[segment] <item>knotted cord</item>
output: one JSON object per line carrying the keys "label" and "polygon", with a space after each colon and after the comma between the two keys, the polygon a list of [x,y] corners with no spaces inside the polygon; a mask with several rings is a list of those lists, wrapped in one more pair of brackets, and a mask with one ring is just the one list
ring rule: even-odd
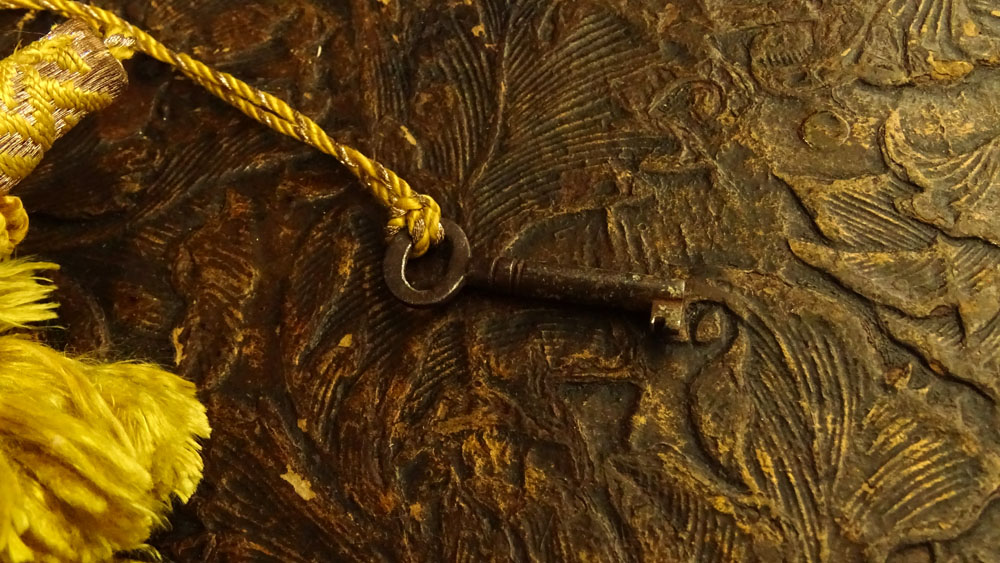
{"label": "knotted cord", "polygon": [[407,182],[392,171],[358,151],[331,138],[317,123],[278,98],[254,87],[229,74],[216,70],[186,54],[173,51],[144,31],[106,10],[71,0],[0,0],[0,9],[46,10],[68,18],[77,18],[86,22],[102,34],[109,49],[119,59],[129,58],[134,51],[139,51],[176,68],[199,85],[248,116],[282,134],[300,140],[337,159],[353,173],[390,212],[387,232],[390,236],[405,228],[413,241],[413,256],[419,256],[444,238],[440,207],[432,198],[414,191]]}

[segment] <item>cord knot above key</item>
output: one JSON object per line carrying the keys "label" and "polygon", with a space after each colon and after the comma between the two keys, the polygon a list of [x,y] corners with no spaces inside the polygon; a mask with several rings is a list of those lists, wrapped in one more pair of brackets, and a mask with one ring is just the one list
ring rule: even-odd
{"label": "cord knot above key", "polygon": [[406,181],[391,170],[366,156],[362,153],[344,145],[334,147],[334,155],[365,184],[368,188],[389,210],[390,218],[386,230],[387,236],[391,238],[404,229],[409,233],[413,246],[412,257],[420,257],[432,246],[444,241],[445,233],[439,204],[432,197],[415,192]]}
{"label": "cord knot above key", "polygon": [[420,194],[398,198],[390,205],[390,220],[386,229],[387,236],[391,237],[405,228],[413,242],[413,256],[421,256],[433,245],[440,243],[444,237],[444,230],[441,223],[441,211],[439,205],[430,197]]}

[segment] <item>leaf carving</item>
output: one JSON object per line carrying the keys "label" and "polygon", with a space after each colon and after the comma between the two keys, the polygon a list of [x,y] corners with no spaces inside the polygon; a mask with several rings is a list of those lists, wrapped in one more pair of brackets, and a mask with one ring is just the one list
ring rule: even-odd
{"label": "leaf carving", "polygon": [[[909,389],[909,377],[889,377],[871,342],[858,346],[858,335],[873,334],[862,321],[837,311],[837,304],[823,299],[778,314],[770,299],[799,302],[779,292],[764,301],[738,299],[732,304],[742,318],[740,344],[722,359],[720,366],[729,364],[730,378],[739,381],[741,394],[752,414],[744,418],[746,427],[738,438],[727,438],[710,424],[701,424],[698,431],[714,445],[710,450],[725,466],[735,451],[740,477],[750,494],[731,498],[736,506],[754,506],[772,517],[785,546],[792,546],[800,561],[854,560],[884,560],[895,547],[936,539],[954,538],[973,525],[1000,485],[1000,457],[993,446],[952,412],[928,399],[927,390]],[[889,388],[888,394],[877,382],[880,373]]]}
{"label": "leaf carving", "polygon": [[995,401],[1000,400],[1000,386],[997,381],[997,375],[1000,371],[1000,316],[995,316],[975,333],[967,334],[963,329],[963,325],[955,315],[936,316],[923,319],[909,317],[891,309],[879,309],[879,314],[893,336],[914,349],[920,350],[931,359],[933,368],[971,383],[983,391]]}
{"label": "leaf carving", "polygon": [[867,473],[849,476],[842,481],[847,501],[841,508],[841,520],[855,539],[865,539],[869,558],[882,559],[891,547],[888,538],[900,538],[903,543],[950,538],[972,526],[1000,483],[1000,457],[976,436],[975,430],[963,425],[959,419],[931,406],[925,392],[904,389],[881,397],[866,415],[858,441],[873,464]]}
{"label": "leaf carving", "polygon": [[813,215],[820,230],[833,244],[793,240],[789,243],[794,253],[805,262],[832,275],[843,284],[879,305],[879,312],[893,336],[918,350],[943,371],[970,382],[994,398],[1000,397],[1000,384],[996,376],[995,331],[1000,318],[1000,249],[978,238],[952,238],[930,223],[902,213],[906,202],[920,198],[915,189],[889,174],[840,180],[827,180],[789,176],[785,179]]}
{"label": "leaf carving", "polygon": [[[870,377],[873,362],[862,353],[853,353],[844,346],[841,332],[856,323],[835,313],[824,319],[804,310],[777,316],[755,306],[748,311],[745,328],[749,336],[749,348],[743,366],[746,394],[754,412],[747,434],[743,479],[760,504],[772,507],[783,537],[795,546],[803,561],[823,561],[829,552],[850,553],[853,549],[832,517],[839,501],[832,488],[845,469],[855,464],[852,435],[858,424],[858,411],[871,390]],[[827,308],[817,302],[815,309]],[[843,323],[839,329],[833,322]]]}
{"label": "leaf carving", "polygon": [[1000,64],[1000,22],[996,16],[996,6],[986,0],[889,0],[883,4],[874,15],[856,52],[858,72],[863,79],[878,85],[898,85],[920,80],[956,80],[966,76],[979,64]]}
{"label": "leaf carving", "polygon": [[936,240],[932,246],[922,251],[870,252],[840,251],[821,245],[793,240],[791,246],[796,255],[810,264],[832,274],[849,287],[875,301],[898,309],[912,316],[925,317],[950,309],[958,311],[967,330],[974,333],[980,330],[1000,313],[1000,250],[974,241],[941,238]]}
{"label": "leaf carving", "polygon": [[897,200],[913,194],[913,189],[886,174],[843,179],[828,179],[785,174],[780,176],[792,189],[813,217],[824,236],[850,249],[867,249],[880,251],[897,250],[919,251],[927,248],[933,243],[937,235],[936,229],[895,211],[894,205]]}
{"label": "leaf carving", "polygon": [[[178,292],[190,303],[174,336],[182,373],[210,388],[218,384],[230,371],[242,355],[249,333],[248,306],[256,295],[262,278],[259,268],[253,261],[251,241],[256,234],[258,226],[253,219],[254,204],[242,195],[229,192],[224,218],[197,231],[184,242],[175,264]],[[219,239],[228,241],[225,245],[218,244]]]}
{"label": "leaf carving", "polygon": [[[685,488],[681,481],[664,476],[668,468],[652,464],[648,467],[628,466],[616,469],[611,475],[610,492],[637,532],[641,561],[680,561],[726,563],[778,560],[766,556],[776,551],[773,545],[767,545],[767,535],[759,524],[750,534],[747,529],[747,519],[719,510],[719,505],[726,505],[714,491]],[[707,498],[719,499],[716,506],[706,502]]]}
{"label": "leaf carving", "polygon": [[931,155],[918,150],[908,143],[897,113],[892,113],[885,126],[885,147],[887,157],[902,170],[908,180],[922,189],[920,193],[898,202],[901,211],[923,222],[936,227],[954,237],[977,237],[1000,246],[1000,217],[997,212],[1000,207],[1000,136],[995,138],[969,153],[958,155]]}
{"label": "leaf carving", "polygon": [[620,119],[612,84],[651,65],[654,53],[638,30],[609,10],[590,2],[573,3],[518,0],[507,3],[496,0],[478,3],[474,16],[459,8],[440,18],[450,23],[443,39],[432,37],[420,41],[420,52],[434,48],[434,61],[420,66],[415,79],[417,105],[404,117],[422,166],[451,183],[454,197],[474,246],[501,244],[501,240],[487,240],[480,235],[523,217],[525,210],[551,207],[564,175],[582,169],[606,165],[624,151],[650,144],[649,135],[612,124]]}
{"label": "leaf carving", "polygon": [[388,360],[393,345],[397,345],[405,336],[404,323],[412,320],[398,300],[391,299],[384,285],[381,268],[383,250],[377,242],[380,236],[378,226],[357,208],[350,207],[329,213],[307,232],[305,250],[292,264],[292,283],[285,295],[281,324],[281,342],[285,377],[294,394],[298,416],[312,422],[306,431],[321,445],[332,448],[336,440],[335,431],[345,391],[361,375]]}

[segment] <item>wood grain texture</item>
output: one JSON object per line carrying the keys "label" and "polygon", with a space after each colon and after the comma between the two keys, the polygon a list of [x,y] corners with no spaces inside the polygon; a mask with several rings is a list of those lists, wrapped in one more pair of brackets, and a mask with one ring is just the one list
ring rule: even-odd
{"label": "wood grain texture", "polygon": [[341,139],[373,155],[436,199],[467,231],[476,253],[697,280],[713,293],[691,304],[689,344],[649,334],[641,317],[469,292],[447,307],[415,312],[392,299],[381,278],[383,213],[335,162],[261,128],[156,63],[140,57],[128,64],[133,84],[115,108],[79,125],[17,192],[34,215],[27,250],[59,263],[64,331],[51,330],[52,341],[106,357],[153,359],[198,383],[216,431],[206,447],[206,482],[154,544],[175,561],[984,562],[1000,561],[1000,433],[997,426],[1000,329],[999,63],[1000,12],[987,0],[694,1],[598,0],[265,0],[236,3],[220,0],[101,1],[168,43],[290,101]]}

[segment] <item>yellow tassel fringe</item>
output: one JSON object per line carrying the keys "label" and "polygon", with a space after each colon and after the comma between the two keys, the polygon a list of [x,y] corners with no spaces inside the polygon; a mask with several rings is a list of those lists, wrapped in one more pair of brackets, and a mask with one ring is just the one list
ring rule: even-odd
{"label": "yellow tassel fringe", "polygon": [[54,265],[9,259],[0,261],[0,337],[0,561],[17,563],[32,561],[109,561],[117,551],[141,548],[152,529],[162,523],[173,495],[186,501],[195,490],[203,469],[198,439],[210,435],[204,407],[196,400],[194,385],[152,366],[128,363],[105,364],[74,359],[8,329],[54,317],[53,306],[44,301],[52,286],[43,285],[36,274]]}

